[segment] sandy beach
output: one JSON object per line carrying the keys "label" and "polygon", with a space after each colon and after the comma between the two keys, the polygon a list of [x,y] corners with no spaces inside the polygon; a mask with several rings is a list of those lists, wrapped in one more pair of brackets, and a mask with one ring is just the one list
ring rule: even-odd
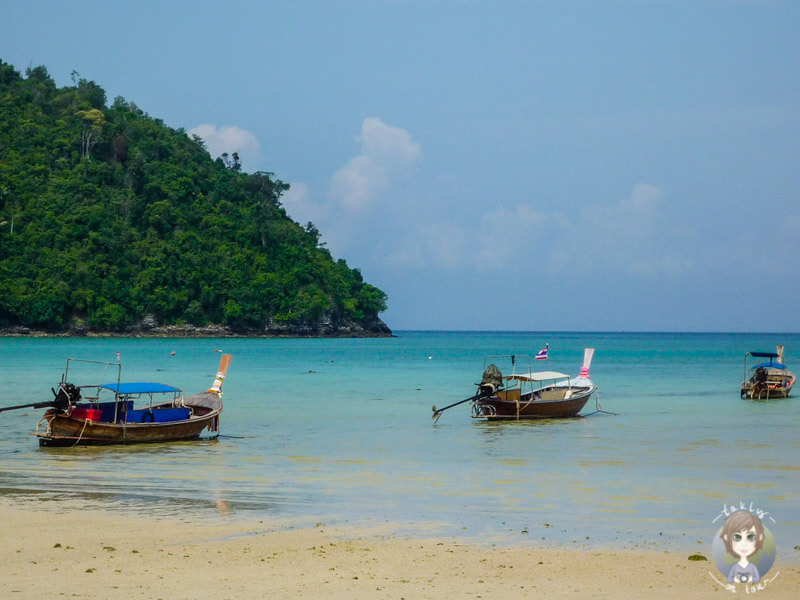
{"label": "sandy beach", "polygon": [[[92,511],[41,510],[3,503],[1,507],[3,560],[0,569],[0,598],[32,600],[48,598],[202,600],[269,598],[377,598],[381,599],[464,598],[688,598],[725,597],[731,593],[713,579],[723,580],[711,562],[688,560],[689,553],[615,550],[600,551],[481,545],[454,539],[402,539],[373,528],[330,528],[321,523],[298,529],[287,523],[225,521],[198,524]],[[800,587],[800,565],[781,560],[780,556],[766,578],[772,580],[756,592],[767,598],[796,598]],[[747,593],[741,584],[735,594]]]}

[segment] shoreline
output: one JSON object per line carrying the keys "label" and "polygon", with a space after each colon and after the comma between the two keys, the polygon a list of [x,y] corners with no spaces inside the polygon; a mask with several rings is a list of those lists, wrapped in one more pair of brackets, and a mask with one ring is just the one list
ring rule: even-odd
{"label": "shoreline", "polygon": [[345,331],[334,333],[310,333],[306,334],[292,333],[260,333],[255,331],[239,332],[221,327],[196,327],[166,326],[141,331],[129,332],[92,331],[74,332],[70,331],[54,332],[39,330],[31,330],[21,331],[17,328],[0,329],[0,338],[29,338],[33,339],[50,338],[65,338],[80,339],[105,338],[181,339],[212,339],[219,338],[242,339],[258,338],[267,339],[373,339],[398,337],[392,332],[387,333],[377,332],[357,332]]}
{"label": "shoreline", "polygon": [[[0,498],[0,517],[3,523],[0,542],[6,550],[0,578],[0,595],[4,598],[45,599],[57,595],[95,599],[139,598],[248,599],[257,597],[304,598],[467,598],[552,597],[649,598],[679,597],[691,600],[703,598],[716,591],[726,592],[713,561],[689,560],[688,553],[645,550],[589,550],[486,545],[447,537],[409,537],[393,535],[386,527],[329,527],[323,523],[312,525],[285,520],[253,520],[241,522],[229,518],[225,504],[219,506],[219,519],[195,522],[188,513],[185,519],[118,514],[103,510],[49,510]],[[780,548],[776,564],[765,577],[768,598],[794,598],[800,583],[800,566],[782,562]],[[741,584],[735,592],[746,593]]]}

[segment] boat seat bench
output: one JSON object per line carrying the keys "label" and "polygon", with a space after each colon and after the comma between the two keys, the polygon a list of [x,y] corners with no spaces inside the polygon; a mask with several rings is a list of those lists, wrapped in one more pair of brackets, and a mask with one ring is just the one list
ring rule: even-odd
{"label": "boat seat bench", "polygon": [[165,408],[156,410],[144,409],[128,410],[126,422],[131,423],[170,422],[190,419],[191,413],[189,408]]}
{"label": "boat seat bench", "polygon": [[[132,423],[170,422],[190,419],[192,413],[191,409],[184,407],[171,408],[141,409],[133,409],[133,401],[127,401],[124,405],[126,417],[125,422]],[[75,409],[94,409],[100,411],[98,422],[114,423],[115,413],[115,402],[104,402],[84,405],[77,405]]]}

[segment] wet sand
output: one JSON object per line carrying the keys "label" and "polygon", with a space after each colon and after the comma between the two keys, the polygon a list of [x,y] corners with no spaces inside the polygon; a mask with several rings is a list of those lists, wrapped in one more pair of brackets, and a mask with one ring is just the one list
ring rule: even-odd
{"label": "wet sand", "polygon": [[[527,598],[725,598],[732,593],[714,580],[723,581],[713,562],[689,560],[689,553],[616,550],[603,551],[481,545],[453,538],[399,538],[377,528],[330,528],[324,524],[295,529],[292,523],[258,521],[243,523],[220,517],[219,523],[191,523],[94,511],[73,511],[33,509],[0,501],[0,545],[3,557],[0,566],[0,599],[36,600],[45,598],[203,600],[270,598],[401,599],[479,598],[490,599]],[[756,596],[771,599],[797,598],[800,582],[799,550],[779,548],[777,561],[765,578],[771,580]],[[741,584],[734,596],[747,593]]]}

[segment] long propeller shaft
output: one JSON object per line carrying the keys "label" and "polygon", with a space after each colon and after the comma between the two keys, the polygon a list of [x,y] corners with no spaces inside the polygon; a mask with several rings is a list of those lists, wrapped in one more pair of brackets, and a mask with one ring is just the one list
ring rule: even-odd
{"label": "long propeller shaft", "polygon": [[473,396],[449,405],[439,409],[434,405],[432,408],[433,412],[432,419],[437,422],[442,412],[453,407],[472,401],[474,401],[486,396],[486,392],[481,391]]}
{"label": "long propeller shaft", "polygon": [[39,402],[27,404],[18,405],[0,408],[0,412],[19,409],[28,408],[42,408],[51,407],[56,404],[52,401],[48,401],[44,402]]}

